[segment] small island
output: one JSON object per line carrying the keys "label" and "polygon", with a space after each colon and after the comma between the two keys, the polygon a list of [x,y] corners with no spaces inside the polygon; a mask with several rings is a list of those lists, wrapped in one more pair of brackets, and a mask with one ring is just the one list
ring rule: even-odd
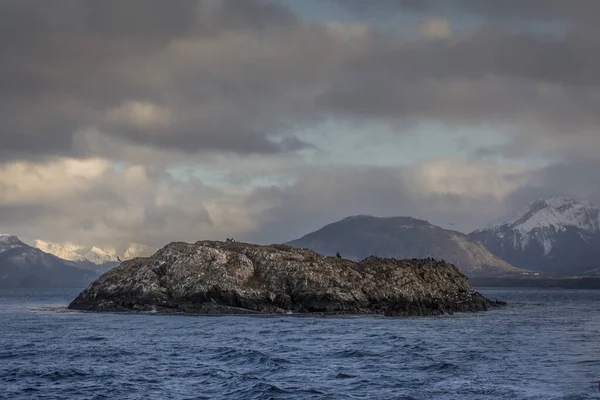
{"label": "small island", "polygon": [[255,245],[228,240],[224,242],[216,241],[200,241],[193,244],[181,242],[170,243],[148,258],[136,258],[125,262],[104,274],[90,285],[69,305],[69,309],[102,312],[149,311],[168,314],[259,314],[292,313],[355,314],[382,314],[388,316],[421,316],[460,312],[482,311],[501,306],[503,302],[489,300],[472,289],[467,278],[454,265],[432,259],[399,260],[370,257],[358,262],[336,257],[323,256],[311,250],[294,248],[286,245]]}

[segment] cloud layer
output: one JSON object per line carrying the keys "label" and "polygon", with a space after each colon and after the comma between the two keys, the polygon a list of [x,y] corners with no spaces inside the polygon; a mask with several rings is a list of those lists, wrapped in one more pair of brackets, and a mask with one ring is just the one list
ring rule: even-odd
{"label": "cloud layer", "polygon": [[[600,200],[597,181],[600,105],[600,32],[592,17],[600,6],[596,1],[432,1],[329,1],[347,16],[342,21],[334,11],[317,19],[307,16],[310,1],[213,0],[183,1],[45,1],[11,0],[0,3],[1,38],[0,93],[0,227],[25,235],[56,241],[70,240],[125,249],[132,243],[157,247],[169,241],[232,236],[267,242],[284,241],[348,214],[411,215],[469,230],[534,197],[560,193]],[[351,148],[354,135],[322,130],[329,121],[340,121],[375,141],[411,136],[422,123],[436,123],[449,133],[460,130],[491,132],[503,139],[500,144],[470,136],[475,152],[432,158],[414,165],[380,166],[378,158],[330,163],[328,143]],[[387,125],[386,135],[375,135],[375,126]]]}

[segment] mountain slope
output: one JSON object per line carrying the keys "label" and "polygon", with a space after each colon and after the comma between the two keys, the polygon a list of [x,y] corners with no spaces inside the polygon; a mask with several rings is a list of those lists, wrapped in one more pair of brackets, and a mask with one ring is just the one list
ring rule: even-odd
{"label": "mountain slope", "polygon": [[85,286],[98,277],[98,273],[92,270],[83,267],[77,263],[61,259],[51,254],[46,253],[36,248],[27,245],[12,235],[0,235],[0,287],[10,288],[31,287],[80,287]]}
{"label": "mountain slope", "polygon": [[43,251],[54,255],[65,260],[74,261],[88,261],[95,264],[114,263],[118,262],[116,251],[109,249],[101,249],[95,246],[88,248],[70,242],[60,243],[53,243],[40,240],[36,240],[33,246]]}
{"label": "mountain slope", "polygon": [[468,237],[480,242],[494,254],[519,267],[563,275],[579,274],[600,267],[600,210],[589,203],[562,196],[545,199],[539,199],[531,202],[521,210],[492,222],[485,228],[472,232]]}
{"label": "mountain slope", "polygon": [[353,216],[328,225],[299,239],[286,243],[290,246],[308,248],[326,255],[334,255],[339,251],[344,258],[362,259],[372,255],[405,259],[431,257],[445,260],[454,264],[463,272],[469,276],[494,276],[522,272],[490,253],[481,244],[471,241],[462,233],[443,229],[428,222],[408,217],[398,217],[382,218],[370,216]]}
{"label": "mountain slope", "polygon": [[64,260],[76,262],[78,268],[88,269],[94,271],[99,274],[103,273],[119,265],[119,258],[114,250],[110,249],[104,250],[95,246],[88,248],[70,242],[58,243],[48,242],[40,240],[35,240],[34,247],[41,250],[46,253],[52,254]]}

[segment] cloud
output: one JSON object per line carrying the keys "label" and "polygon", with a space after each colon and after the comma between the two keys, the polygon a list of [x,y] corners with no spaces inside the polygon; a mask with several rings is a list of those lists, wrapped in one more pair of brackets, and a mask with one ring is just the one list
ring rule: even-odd
{"label": "cloud", "polygon": [[[78,155],[77,132],[95,129],[124,142],[191,154],[214,152],[245,154],[289,153],[312,147],[294,134],[331,119],[377,120],[407,126],[424,120],[457,126],[492,125],[531,148],[554,152],[565,144],[575,148],[570,153],[587,152],[591,145],[599,145],[595,129],[598,124],[600,59],[597,55],[598,37],[583,29],[587,15],[592,15],[597,3],[548,1],[537,7],[486,1],[413,2],[409,1],[363,3],[344,2],[344,8],[376,10],[401,9],[415,14],[424,38],[384,30],[371,22],[304,22],[283,2],[218,0],[182,1],[165,8],[164,2],[87,1],[42,5],[29,1],[13,1],[0,4],[0,22],[10,33],[0,43],[4,61],[0,71],[0,116],[3,121],[1,159]],[[511,19],[519,16],[541,22],[558,18],[571,26],[552,35],[519,28]],[[449,27],[472,15],[486,17],[489,23],[455,31]]]}
{"label": "cloud", "polygon": [[600,207],[600,178],[596,172],[600,167],[600,160],[595,158],[591,159],[582,159],[575,161],[554,164],[537,169],[531,173],[529,182],[517,188],[507,197],[506,201],[508,210],[520,207],[534,199],[558,195],[564,195],[574,197],[583,200],[588,200]]}
{"label": "cloud", "polygon": [[126,101],[117,108],[109,110],[106,114],[106,120],[111,123],[135,126],[143,129],[147,129],[157,125],[167,125],[172,119],[171,112],[165,108],[151,103],[134,101]]}
{"label": "cloud", "polygon": [[[367,213],[384,216],[411,215],[444,224],[453,215],[462,214],[466,228],[481,222],[492,206],[496,207],[514,190],[514,182],[525,182],[524,171],[481,164],[468,165],[462,162],[449,160],[402,168],[387,168],[349,165],[333,167],[302,165],[287,173],[294,180],[287,186],[261,186],[245,189],[237,185],[206,185],[196,177],[178,180],[167,174],[152,174],[144,165],[129,165],[119,169],[107,160],[95,159],[80,161],[69,159],[57,159],[51,162],[35,163],[9,163],[0,167],[0,187],[11,189],[1,191],[0,204],[12,213],[0,213],[0,227],[9,232],[26,232],[29,237],[53,242],[74,241],[84,246],[116,247],[119,252],[145,252],[176,240],[192,241],[228,237],[264,242],[278,242],[288,240],[348,215]],[[274,166],[270,173],[284,172],[288,166],[283,157]],[[232,168],[243,170],[243,163]]]}
{"label": "cloud", "polygon": [[517,0],[506,0],[502,1],[490,0],[446,0],[442,1],[434,0],[379,0],[375,2],[367,2],[360,0],[330,0],[330,2],[362,16],[374,15],[376,16],[389,15],[395,12],[406,12],[423,14],[444,12],[453,15],[479,16],[492,21],[518,20],[525,21],[565,21],[573,23],[582,23],[587,22],[592,23],[594,15],[600,11],[600,5],[594,0],[576,0],[567,2],[560,0],[531,0],[524,2]]}
{"label": "cloud", "polygon": [[130,259],[137,257],[146,257],[150,255],[156,251],[156,249],[149,246],[147,246],[137,243],[132,243],[125,251],[123,254],[124,261]]}
{"label": "cloud", "polygon": [[533,171],[531,167],[519,165],[500,165],[491,163],[471,162],[459,160],[444,159],[427,162],[410,168],[406,175],[406,180],[419,192],[425,195],[451,195],[463,198],[483,198],[488,197],[501,200],[518,188],[528,183],[529,178],[527,173]]}
{"label": "cloud", "polygon": [[[285,241],[349,214],[412,215],[443,225],[449,220],[466,231],[532,196],[563,192],[599,200],[597,176],[600,114],[599,35],[594,21],[599,1],[532,0],[526,3],[512,1],[345,1],[336,3],[351,13],[349,18],[326,15],[310,19],[303,17],[301,3],[259,0],[152,1],[63,1],[51,4],[22,0],[0,3],[0,51],[4,58],[0,66],[0,223],[4,228],[52,241],[81,240],[85,245],[116,246],[121,251],[160,247],[170,240],[235,237],[261,241]],[[378,167],[377,155],[360,158],[365,143],[380,141],[386,147],[391,135],[410,137],[423,123],[439,126],[438,138],[463,129],[482,131],[481,140],[474,136],[473,154],[456,153],[406,166]],[[351,156],[329,160],[329,145],[354,149]],[[491,143],[484,138],[489,131],[505,140]],[[411,29],[402,29],[388,21],[398,17]],[[408,150],[398,148],[398,166]],[[335,124],[354,129],[324,129]],[[433,138],[431,148],[441,145]]]}
{"label": "cloud", "polygon": [[381,216],[402,215],[425,219],[443,227],[468,232],[536,198],[564,194],[600,202],[600,181],[595,173],[600,165],[597,160],[537,168],[517,164],[511,165],[454,159],[440,159],[404,167],[380,167],[351,165],[319,166],[296,162],[289,166],[285,157],[276,157],[260,166],[244,160],[213,160],[211,167],[241,174],[250,167],[249,173],[270,176],[282,174],[290,180],[287,185],[262,185],[246,188],[237,183],[206,184],[191,174],[179,180],[168,174],[153,173],[144,165],[129,165],[117,168],[110,161],[98,159],[84,161],[62,159],[41,163],[9,163],[0,168],[0,226],[5,231],[54,242],[73,241],[85,246],[115,247],[121,253],[145,255],[171,241],[191,241],[229,237],[260,243],[272,243],[290,240],[349,215],[370,214]]}
{"label": "cloud", "polygon": [[446,39],[452,36],[452,32],[448,21],[442,18],[430,18],[425,21],[420,27],[421,33],[426,37],[432,39]]}
{"label": "cloud", "polygon": [[[244,37],[249,47],[246,51],[258,46],[266,51],[271,43],[260,44],[259,35],[265,35],[275,41],[280,29],[292,31],[296,23],[294,14],[281,5],[266,1],[239,2],[229,0],[183,1],[167,6],[161,1],[104,2],[84,1],[79,2],[65,1],[55,6],[26,1],[7,1],[0,5],[0,21],[6,33],[0,41],[0,50],[5,61],[0,69],[0,86],[4,87],[0,100],[0,115],[4,122],[0,137],[5,145],[0,156],[9,159],[50,155],[73,156],[73,136],[82,129],[96,128],[139,144],[173,148],[184,151],[217,150],[245,153],[286,151],[266,137],[278,133],[279,121],[264,118],[264,111],[277,115],[277,107],[295,107],[291,98],[267,98],[270,90],[286,90],[280,81],[269,82],[269,71],[264,71],[264,76],[251,76],[252,71],[247,71],[250,54],[244,54]],[[223,69],[222,57],[231,57],[229,65],[237,65],[233,70]],[[255,90],[265,87],[266,93]],[[268,62],[258,59],[259,65]]]}
{"label": "cloud", "polygon": [[[237,222],[228,216],[225,211],[220,212],[211,204],[221,197],[219,189],[205,187],[198,181],[183,183],[172,180],[166,175],[151,175],[143,165],[129,165],[122,169],[116,169],[106,160],[95,160],[79,161],[71,159],[57,159],[49,162],[37,163],[11,163],[3,165],[0,171],[0,186],[5,188],[0,197],[1,203],[5,210],[11,209],[19,214],[19,218],[2,212],[0,223],[7,231],[27,231],[29,236],[55,242],[71,240],[83,245],[114,246],[123,251],[131,243],[140,242],[145,245],[158,247],[170,240],[190,240],[210,234],[219,234],[222,229],[242,229],[244,221],[241,217]],[[34,219],[27,216],[33,210],[43,211],[34,213]],[[230,196],[231,205],[236,197]]]}
{"label": "cloud", "polygon": [[532,172],[522,167],[502,167],[494,164],[474,163],[470,164],[457,160],[440,160],[409,167],[375,167],[363,166],[311,167],[298,175],[295,184],[284,188],[262,188],[253,192],[247,199],[247,205],[263,204],[262,211],[257,214],[260,230],[254,234],[253,239],[269,242],[279,237],[281,241],[290,240],[350,215],[369,214],[380,216],[411,216],[428,220],[446,228],[468,231],[486,225],[491,216],[505,212],[504,202],[518,188],[528,183]]}

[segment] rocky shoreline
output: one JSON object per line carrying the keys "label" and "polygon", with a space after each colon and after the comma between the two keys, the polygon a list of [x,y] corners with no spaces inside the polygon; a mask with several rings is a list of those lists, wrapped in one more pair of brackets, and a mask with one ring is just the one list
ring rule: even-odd
{"label": "rocky shoreline", "polygon": [[489,300],[472,289],[467,278],[453,265],[431,259],[396,260],[370,257],[358,262],[320,255],[308,249],[299,249],[284,245],[263,246],[236,242],[201,241],[194,244],[175,242],[166,246],[150,257],[130,260],[104,274],[89,286],[69,305],[69,309],[100,312],[129,312],[133,311],[191,315],[316,313],[321,314],[382,314],[388,316],[421,316],[460,312],[482,311],[501,306],[503,302]]}

